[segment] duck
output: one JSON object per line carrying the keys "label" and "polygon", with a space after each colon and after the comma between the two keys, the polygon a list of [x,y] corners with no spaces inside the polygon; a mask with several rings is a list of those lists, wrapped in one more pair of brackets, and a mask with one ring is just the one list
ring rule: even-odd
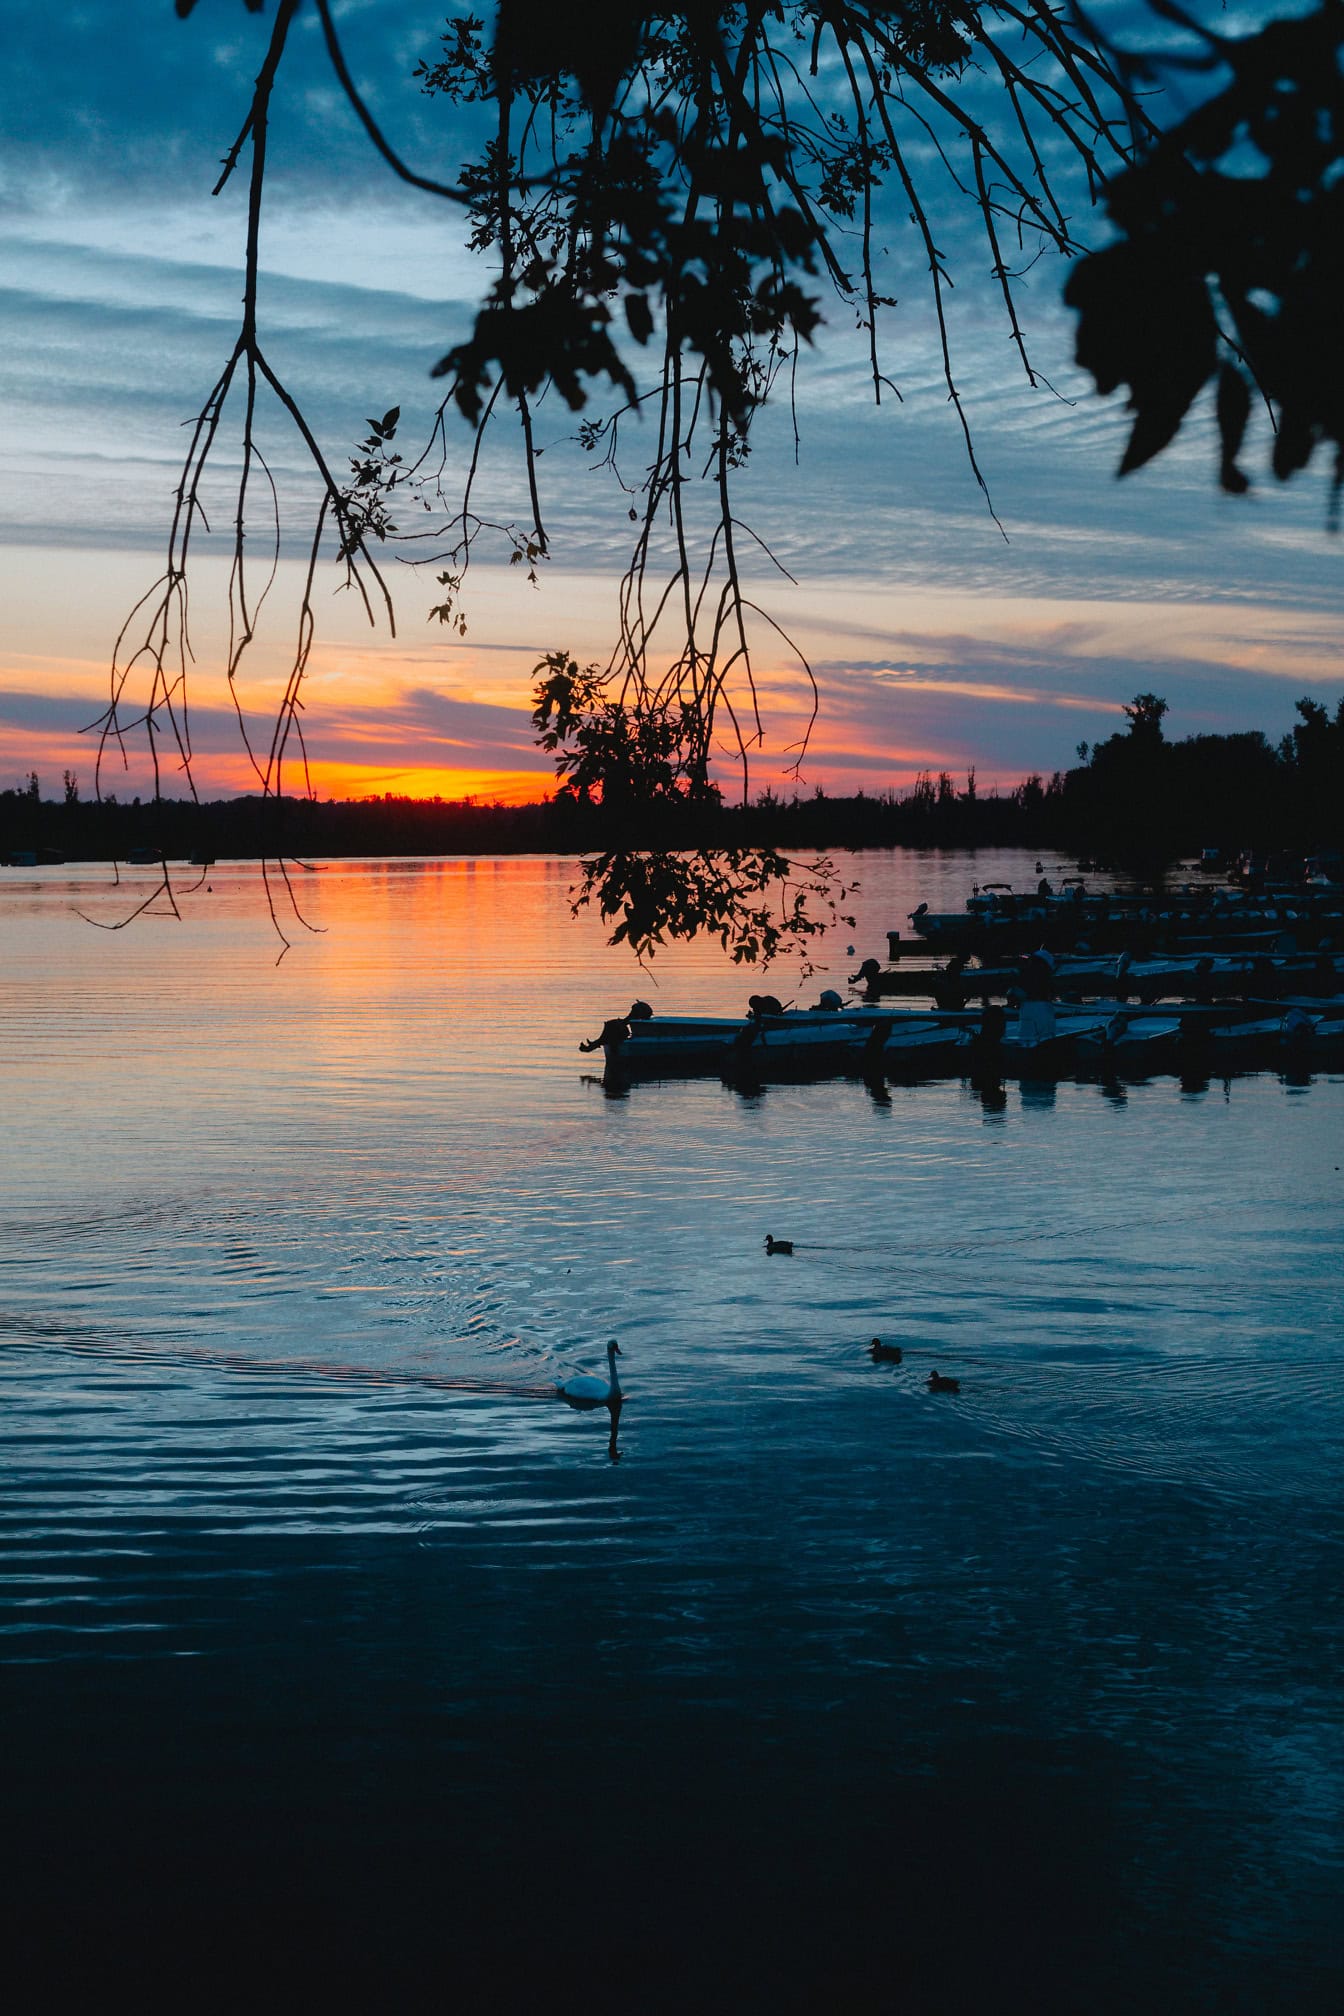
{"label": "duck", "polygon": [[776,1239],[771,1235],[766,1235],[764,1243],[767,1255],[794,1255],[794,1244],[792,1240],[782,1239]]}
{"label": "duck", "polygon": [[960,1383],[958,1379],[944,1375],[935,1370],[930,1372],[927,1384],[930,1392],[959,1393],[960,1389]]}
{"label": "duck", "polygon": [[609,1377],[605,1379],[598,1373],[578,1373],[556,1384],[557,1395],[573,1407],[584,1409],[619,1404],[622,1394],[614,1359],[621,1354],[618,1342],[612,1338],[606,1348]]}
{"label": "duck", "polygon": [[887,1362],[898,1363],[902,1362],[902,1347],[888,1343],[874,1336],[869,1347],[870,1355],[875,1362]]}

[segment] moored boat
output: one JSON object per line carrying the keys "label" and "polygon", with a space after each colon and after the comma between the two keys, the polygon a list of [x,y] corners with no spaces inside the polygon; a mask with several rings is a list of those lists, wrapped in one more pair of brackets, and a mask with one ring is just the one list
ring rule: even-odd
{"label": "moored boat", "polygon": [[1182,1021],[1174,1016],[1159,1017],[1132,1015],[1120,1011],[1103,1022],[1079,1031],[1078,1042],[1080,1058],[1109,1068],[1120,1074],[1161,1069],[1175,1062],[1183,1034]]}
{"label": "moored boat", "polygon": [[[1079,882],[1054,892],[1044,882],[1036,892],[1022,893],[996,883],[977,886],[961,911],[937,912],[922,903],[909,917],[913,932],[928,950],[944,949],[991,957],[1044,944],[1057,952],[1080,949],[1150,955],[1179,949],[1212,950],[1254,941],[1258,949],[1293,952],[1318,941],[1322,931],[1337,937],[1344,931],[1344,895],[1336,883],[1313,882],[1274,892],[1201,886],[1132,892],[1090,892]],[[907,950],[899,933],[888,933],[891,955],[895,959]]]}
{"label": "moored boat", "polygon": [[1344,1002],[1303,996],[1290,1003],[1187,999],[1157,1012],[1114,995],[1093,1000],[1025,999],[1009,1009],[989,1002],[980,1007],[918,1009],[870,1002],[846,1003],[828,991],[825,1006],[786,1009],[772,997],[754,996],[746,1016],[655,1015],[644,1002],[605,1024],[600,1036],[580,1046],[585,1052],[601,1048],[611,1081],[713,1075],[741,1083],[841,1075],[891,1078],[1117,1076],[1172,1072],[1259,1069],[1327,1057],[1344,1042]]}
{"label": "moored boat", "polygon": [[[1210,1001],[1235,998],[1253,992],[1263,998],[1291,994],[1309,986],[1321,994],[1344,993],[1344,958],[1330,949],[1293,955],[1243,949],[1239,952],[1191,952],[1144,959],[1061,953],[1055,960],[1054,987],[1060,999],[1082,1001],[1100,996],[1133,997],[1145,1005],[1172,1000]],[[943,966],[904,965],[889,971],[868,960],[853,981],[863,986],[865,1000],[871,1004],[892,997],[932,1000],[944,1008],[978,1000],[1003,999],[1023,983],[1020,964],[987,959],[980,962],[956,959]]]}

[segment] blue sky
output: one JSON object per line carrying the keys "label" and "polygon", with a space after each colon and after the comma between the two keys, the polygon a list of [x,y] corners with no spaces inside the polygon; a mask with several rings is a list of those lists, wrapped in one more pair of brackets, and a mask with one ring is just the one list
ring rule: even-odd
{"label": "blue sky", "polygon": [[[899,307],[890,318],[887,362],[905,397],[874,412],[848,313],[835,303],[798,378],[799,458],[786,409],[765,415],[742,489],[742,512],[795,578],[757,576],[763,602],[807,654],[822,687],[822,720],[805,780],[835,788],[904,788],[918,767],[976,768],[982,785],[1068,764],[1078,742],[1110,733],[1135,690],[1165,694],[1171,734],[1253,727],[1284,733],[1299,695],[1340,696],[1341,542],[1326,533],[1324,472],[1281,489],[1253,454],[1250,498],[1221,497],[1206,415],[1155,465],[1119,483],[1113,476],[1127,428],[1118,400],[1099,401],[1071,363],[1072,319],[1059,304],[1065,266],[1042,260],[1020,289],[1032,357],[1055,390],[1029,387],[1007,338],[984,249],[954,205],[938,213],[936,232],[958,282],[951,306],[956,371],[1006,542],[983,506],[944,390],[917,243],[895,205],[889,221]],[[219,161],[242,119],[274,10],[251,17],[237,0],[204,0],[185,23],[164,0],[40,10],[0,0],[7,55],[1,200],[4,437],[0,524],[8,619],[0,659],[0,788],[36,768],[49,792],[66,766],[90,777],[93,749],[77,730],[96,712],[119,623],[156,575],[187,421],[228,354],[236,324],[245,186],[210,197]],[[427,624],[433,577],[393,567],[398,635],[367,629],[349,597],[323,591],[305,723],[321,789],[522,792],[546,773],[525,719],[532,666],[547,649],[605,659],[629,529],[625,499],[576,449],[573,417],[553,402],[538,416],[552,555],[535,590],[492,559],[472,571],[465,639]],[[338,467],[372,414],[399,403],[409,441],[437,403],[428,368],[467,327],[479,277],[451,208],[396,183],[376,159],[332,82],[309,8],[282,71],[263,247],[263,340]],[[347,0],[337,11],[351,63],[399,148],[430,174],[453,175],[453,120],[410,79],[442,13]],[[195,598],[194,741],[203,790],[247,786],[221,667],[223,563],[204,554]],[[805,718],[806,686],[786,652],[765,645],[760,662],[768,731],[754,780],[777,782]],[[260,723],[291,650],[293,566],[286,562],[245,688]],[[502,431],[484,469],[482,500],[502,517],[526,516],[515,443]],[[282,498],[299,509],[304,477],[292,437],[274,426],[268,436]],[[1074,228],[1100,242],[1105,224],[1078,196]]]}

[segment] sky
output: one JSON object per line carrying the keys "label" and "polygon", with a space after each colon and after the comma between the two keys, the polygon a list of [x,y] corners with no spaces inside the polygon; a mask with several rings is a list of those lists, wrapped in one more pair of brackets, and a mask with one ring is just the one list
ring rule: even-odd
{"label": "sky", "polygon": [[[756,640],[765,740],[752,757],[751,788],[786,787],[811,704],[801,653],[821,688],[802,788],[906,790],[921,769],[975,770],[980,790],[1073,763],[1077,746],[1123,728],[1122,704],[1143,689],[1168,699],[1167,733],[1287,731],[1303,693],[1336,704],[1344,687],[1340,538],[1327,532],[1324,470],[1279,487],[1267,473],[1264,433],[1246,463],[1256,480],[1247,499],[1222,496],[1207,413],[1158,462],[1120,482],[1113,475],[1128,429],[1120,397],[1100,400],[1074,366],[1062,261],[1038,261],[1019,287],[1031,358],[1049,385],[1030,386],[1007,334],[984,251],[959,204],[939,199],[933,221],[957,284],[950,306],[954,367],[1002,533],[977,488],[944,387],[917,238],[898,202],[883,219],[898,306],[886,317],[886,363],[903,396],[874,408],[850,312],[833,302],[797,377],[798,447],[786,404],[761,416],[740,509],[786,573],[758,553],[750,590],[797,650],[763,627]],[[37,772],[48,797],[69,769],[90,793],[113,646],[127,615],[160,574],[185,431],[233,345],[241,286],[245,181],[209,193],[243,117],[275,8],[249,15],[239,0],[203,0],[183,23],[168,0],[108,0],[56,10],[2,0],[4,150],[0,165],[0,350],[1,790]],[[574,416],[552,399],[537,415],[551,555],[531,587],[498,542],[480,547],[467,584],[465,636],[428,619],[441,594],[433,568],[388,563],[397,627],[370,626],[333,569],[320,578],[303,716],[313,784],[322,797],[395,793],[514,800],[544,795],[551,775],[527,717],[534,667],[552,649],[602,663],[609,653],[629,533],[628,498],[576,445]],[[277,91],[262,257],[262,342],[339,470],[373,415],[401,406],[403,442],[424,435],[441,391],[429,368],[466,330],[483,279],[452,207],[397,182],[376,158],[334,83],[310,7],[301,12]],[[452,178],[462,152],[454,115],[419,91],[412,74],[452,3],[421,9],[347,0],[336,11],[351,66],[396,146],[428,174]],[[192,587],[191,725],[196,788],[208,798],[255,784],[224,673],[230,445],[226,430]],[[291,539],[237,688],[247,725],[262,742],[296,639],[298,564]],[[262,426],[287,525],[300,524],[313,495],[292,429],[273,411]],[[517,444],[502,431],[481,466],[486,515],[526,519]],[[144,759],[107,753],[100,784],[122,796],[150,788]],[[1103,244],[1107,227],[1078,188],[1071,221],[1084,241]],[[448,477],[466,465],[466,430],[454,428]],[[639,430],[626,429],[622,460],[640,468]],[[1258,18],[1255,7],[1219,16],[1234,27]],[[170,764],[163,788],[187,788]]]}

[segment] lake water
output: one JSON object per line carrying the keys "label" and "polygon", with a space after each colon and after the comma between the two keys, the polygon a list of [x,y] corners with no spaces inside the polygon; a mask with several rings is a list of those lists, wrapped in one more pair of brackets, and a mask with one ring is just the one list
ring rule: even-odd
{"label": "lake water", "polygon": [[[158,2001],[434,1995],[441,2005],[976,2010],[1334,2011],[1344,1991],[1341,1444],[1344,1440],[1344,1078],[1014,1088],[997,1112],[958,1082],[892,1089],[889,1102],[848,1081],[740,1093],[698,1080],[607,1096],[577,1044],[641,993],[666,1010],[739,1009],[759,980],[694,947],[641,971],[568,910],[564,861],[332,863],[301,879],[311,923],[278,967],[254,870],[222,864],[173,920],[98,932],[130,907],[102,870],[5,871],[0,896],[5,1161],[0,1196],[0,1428],[7,1975],[31,1967],[50,2007],[78,1975]],[[856,919],[799,999],[883,949],[914,903],[959,904],[973,879],[1034,880],[1024,857],[859,856]],[[607,1416],[572,1413],[550,1388],[616,1336],[627,1397],[613,1462]],[[901,1366],[870,1363],[874,1333],[903,1344]],[[961,1379],[957,1397],[926,1392],[933,1367]],[[765,1258],[766,1232],[796,1241],[793,1258]]]}

